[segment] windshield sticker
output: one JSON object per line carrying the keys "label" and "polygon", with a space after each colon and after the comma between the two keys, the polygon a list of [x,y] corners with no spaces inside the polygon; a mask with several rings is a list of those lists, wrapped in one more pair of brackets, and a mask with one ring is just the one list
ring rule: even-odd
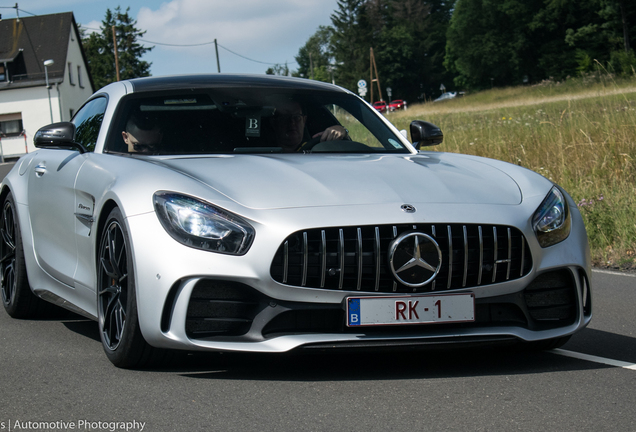
{"label": "windshield sticker", "polygon": [[251,116],[246,116],[246,124],[245,137],[260,137],[261,119],[260,115],[255,115]]}
{"label": "windshield sticker", "polygon": [[393,147],[397,149],[401,149],[403,146],[399,143],[393,139],[391,137],[388,141]]}

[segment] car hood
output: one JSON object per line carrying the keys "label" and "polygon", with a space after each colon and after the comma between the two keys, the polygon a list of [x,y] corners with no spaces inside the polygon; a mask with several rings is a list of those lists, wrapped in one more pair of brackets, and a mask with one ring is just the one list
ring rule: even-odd
{"label": "car hood", "polygon": [[255,209],[265,209],[320,206],[361,205],[394,203],[445,203],[515,205],[521,204],[522,196],[518,185],[509,175],[487,163],[488,159],[474,158],[445,153],[430,153],[425,155],[322,155],[318,154],[262,155],[222,155],[214,157],[167,158],[156,162],[202,183],[244,206]]}

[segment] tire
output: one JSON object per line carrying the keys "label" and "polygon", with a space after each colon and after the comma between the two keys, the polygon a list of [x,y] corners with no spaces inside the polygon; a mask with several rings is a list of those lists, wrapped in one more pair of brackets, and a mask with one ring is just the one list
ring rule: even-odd
{"label": "tire", "polygon": [[119,208],[114,208],[109,214],[100,240],[97,259],[97,297],[99,332],[103,347],[107,357],[116,366],[122,368],[134,368],[147,366],[156,355],[156,350],[147,343],[141,333],[138,318],[133,260],[130,251],[130,241],[125,226],[123,217]]}
{"label": "tire", "polygon": [[38,316],[39,312],[45,309],[45,302],[33,294],[28,281],[22,239],[15,202],[11,193],[9,193],[2,204],[2,213],[0,219],[0,288],[3,305],[7,313],[14,318],[32,318]]}

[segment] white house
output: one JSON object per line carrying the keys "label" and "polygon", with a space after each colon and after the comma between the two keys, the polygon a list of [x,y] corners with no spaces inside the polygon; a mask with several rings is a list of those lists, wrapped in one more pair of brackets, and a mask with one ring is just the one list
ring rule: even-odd
{"label": "white house", "polygon": [[17,156],[34,150],[33,137],[36,131],[41,127],[54,122],[68,121],[94,91],[94,87],[81,42],[80,34],[72,12],[24,17],[0,20],[0,157]]}

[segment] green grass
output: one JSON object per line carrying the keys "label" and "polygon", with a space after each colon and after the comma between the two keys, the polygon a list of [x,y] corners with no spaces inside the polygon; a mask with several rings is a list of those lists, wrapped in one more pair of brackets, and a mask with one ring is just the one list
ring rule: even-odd
{"label": "green grass", "polygon": [[636,269],[636,77],[618,82],[606,77],[570,80],[563,83],[546,83],[535,86],[491,90],[444,102],[410,106],[407,111],[389,114],[389,119],[400,129],[407,129],[411,120],[418,119],[427,120],[441,127],[445,135],[444,143],[433,150],[471,154],[503,160],[526,167],[539,173],[565,188],[577,203],[586,224],[594,265]]}

